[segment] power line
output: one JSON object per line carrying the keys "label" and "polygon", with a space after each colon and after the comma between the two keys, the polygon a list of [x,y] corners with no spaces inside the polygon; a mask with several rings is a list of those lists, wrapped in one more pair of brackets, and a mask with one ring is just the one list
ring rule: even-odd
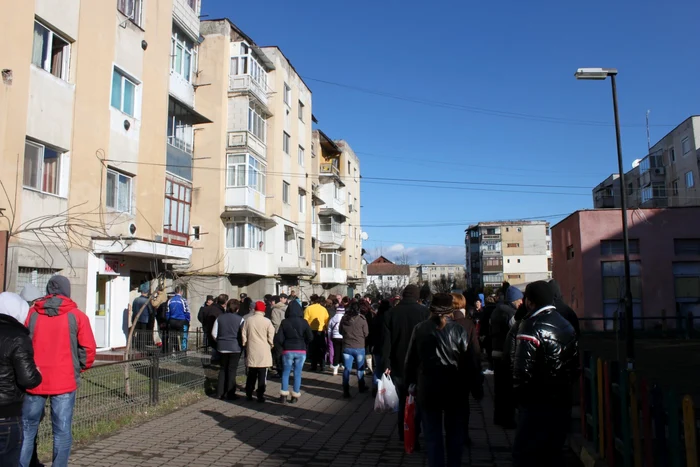
{"label": "power line", "polygon": [[[397,228],[402,227],[407,228],[420,227],[447,226],[462,226],[485,221],[481,220],[471,220],[451,221],[447,222],[442,220],[424,221],[424,223],[403,224],[399,223],[389,224],[362,224],[361,228],[386,228],[395,227]],[[509,222],[543,220],[564,217],[572,214],[570,213],[552,214],[522,218],[514,218],[509,220]]]}
{"label": "power line", "polygon": [[[493,116],[515,119],[574,125],[593,126],[602,126],[604,127],[613,126],[612,122],[593,121],[524,113],[497,110],[441,101],[423,99],[384,92],[346,84],[305,76],[302,79],[329,85],[378,96],[435,107],[466,111],[468,112]],[[629,124],[621,126],[632,127],[647,126],[639,124]],[[676,125],[657,124],[652,126],[667,127],[677,126]]]}
{"label": "power line", "polygon": [[402,186],[414,188],[423,188],[446,189],[467,191],[490,192],[510,193],[533,194],[560,195],[585,196],[590,197],[591,193],[552,192],[554,191],[533,191],[517,190],[497,189],[493,189],[477,187],[472,188],[468,187],[450,186],[428,185],[421,185],[417,186],[412,184],[399,183],[366,181],[362,183],[375,184],[379,184],[391,186]]}

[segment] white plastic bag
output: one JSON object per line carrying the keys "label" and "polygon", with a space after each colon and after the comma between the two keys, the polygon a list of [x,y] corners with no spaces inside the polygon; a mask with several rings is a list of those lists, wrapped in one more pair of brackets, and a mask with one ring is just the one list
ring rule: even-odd
{"label": "white plastic bag", "polygon": [[384,374],[378,382],[378,390],[375,402],[374,410],[379,413],[394,413],[398,412],[399,406],[399,398],[395,387],[390,377]]}

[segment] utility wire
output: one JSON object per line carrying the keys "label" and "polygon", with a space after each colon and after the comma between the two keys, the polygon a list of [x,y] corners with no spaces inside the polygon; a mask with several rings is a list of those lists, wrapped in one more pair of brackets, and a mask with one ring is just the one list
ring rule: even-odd
{"label": "utility wire", "polygon": [[[374,90],[356,86],[310,77],[304,75],[303,79],[306,80],[334,86],[368,94],[435,107],[466,111],[474,113],[507,118],[542,122],[575,125],[607,127],[613,126],[613,122],[609,122],[582,120],[568,118],[506,111],[471,106],[441,101],[423,99]],[[646,126],[646,124],[628,124],[621,126],[630,127],[635,127]],[[672,127],[677,125],[655,124],[654,126]]]}
{"label": "utility wire", "polygon": [[[450,221],[449,222],[442,220],[424,221],[424,223],[402,224],[403,223],[381,224],[362,224],[361,228],[368,228],[413,227],[453,226],[462,226],[486,221],[482,220],[472,220]],[[539,216],[535,216],[523,218],[517,218],[509,219],[508,222],[515,223],[522,221],[543,220],[568,216],[572,213],[555,214],[550,214]],[[490,222],[500,222],[498,221],[487,221]]]}

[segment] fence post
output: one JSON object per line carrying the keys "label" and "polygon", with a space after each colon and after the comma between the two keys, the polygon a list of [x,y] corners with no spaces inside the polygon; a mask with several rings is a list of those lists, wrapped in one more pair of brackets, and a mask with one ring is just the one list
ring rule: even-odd
{"label": "fence post", "polygon": [[609,362],[607,360],[604,364],[604,386],[605,408],[605,424],[607,429],[606,434],[606,458],[610,467],[614,467],[615,463],[615,446],[614,442],[615,436],[613,425],[612,413],[613,411],[611,394],[612,386],[612,382],[610,376]]}
{"label": "fence post", "polygon": [[678,399],[675,391],[671,390],[666,393],[666,404],[665,404],[668,415],[668,424],[669,436],[668,440],[669,452],[669,467],[681,467],[680,452],[679,408]]}
{"label": "fence post", "polygon": [[655,461],[657,465],[664,466],[668,465],[667,461],[666,442],[666,416],[663,405],[663,396],[661,388],[657,384],[653,384],[651,392],[652,400],[652,414],[654,425],[655,440],[654,441],[656,457]]}
{"label": "fence post", "polygon": [[641,439],[639,417],[638,399],[637,390],[637,380],[635,372],[630,372],[629,375],[630,399],[630,421],[632,428],[634,455],[634,463],[635,467],[642,467],[642,456]]}
{"label": "fence post", "polygon": [[619,385],[620,407],[620,414],[621,434],[623,446],[622,455],[623,463],[624,467],[631,467],[632,457],[632,446],[630,432],[630,408],[628,403],[629,393],[629,386],[628,379],[629,375],[626,369],[619,370]]}
{"label": "fence post", "polygon": [[642,421],[644,433],[643,432],[644,440],[644,451],[645,467],[653,467],[654,463],[653,460],[653,444],[652,423],[650,409],[649,393],[646,378],[642,378],[640,388],[642,404]]}
{"label": "fence post", "polygon": [[686,455],[686,463],[687,467],[698,467],[696,439],[695,418],[693,399],[690,395],[685,395],[683,399],[683,407],[684,427]]}
{"label": "fence post", "polygon": [[598,376],[597,371],[596,360],[592,355],[589,362],[591,378],[590,383],[591,403],[592,437],[591,441],[595,444],[598,443],[599,435],[598,412],[599,398],[598,400],[597,379]]}
{"label": "fence post", "polygon": [[604,399],[603,386],[604,384],[602,360],[598,357],[597,361],[598,405],[597,410],[598,414],[599,432],[599,436],[598,440],[599,444],[599,454],[601,457],[605,457],[605,428],[604,405]]}
{"label": "fence post", "polygon": [[150,399],[151,405],[157,405],[159,401],[159,358],[157,353],[151,356],[151,368],[149,385],[150,387]]}

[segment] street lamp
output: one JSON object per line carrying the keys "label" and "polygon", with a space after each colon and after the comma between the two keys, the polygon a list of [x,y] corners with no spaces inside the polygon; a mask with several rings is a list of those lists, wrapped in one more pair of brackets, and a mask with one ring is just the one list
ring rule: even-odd
{"label": "street lamp", "polygon": [[622,228],[623,232],[625,285],[624,307],[625,313],[627,366],[629,371],[634,369],[634,340],[633,307],[631,287],[631,279],[629,249],[629,238],[627,216],[627,199],[625,177],[622,154],[616,83],[617,68],[579,68],[575,74],[576,79],[583,80],[604,80],[609,76],[611,80],[615,125],[621,199]]}

